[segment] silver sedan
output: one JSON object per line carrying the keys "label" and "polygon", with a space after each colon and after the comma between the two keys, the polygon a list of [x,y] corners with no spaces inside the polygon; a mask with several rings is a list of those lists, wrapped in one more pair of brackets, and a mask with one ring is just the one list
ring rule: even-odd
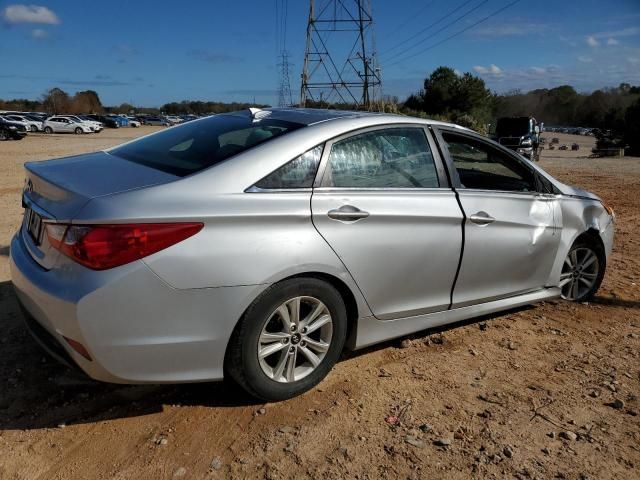
{"label": "silver sedan", "polygon": [[393,115],[297,109],[249,110],[195,120],[98,153],[27,164],[23,196],[24,222],[11,243],[11,276],[30,331],[51,353],[99,380],[122,383],[210,381],[230,377],[256,397],[268,400],[286,399],[314,387],[330,370],[345,348],[356,349],[428,328],[556,297],[579,301],[592,297],[602,281],[614,234],[614,212],[594,194],[564,185],[524,158],[467,129],[451,124]]}

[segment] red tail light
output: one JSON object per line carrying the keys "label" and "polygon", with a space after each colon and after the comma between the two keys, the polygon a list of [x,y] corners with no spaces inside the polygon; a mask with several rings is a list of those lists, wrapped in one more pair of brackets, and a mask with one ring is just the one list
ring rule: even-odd
{"label": "red tail light", "polygon": [[158,223],[154,224],[123,224],[101,225],[73,225],[49,224],[46,231],[51,245],[75,261],[93,270],[104,270],[123,265],[150,255],[182,241],[198,233],[203,227],[203,223]]}

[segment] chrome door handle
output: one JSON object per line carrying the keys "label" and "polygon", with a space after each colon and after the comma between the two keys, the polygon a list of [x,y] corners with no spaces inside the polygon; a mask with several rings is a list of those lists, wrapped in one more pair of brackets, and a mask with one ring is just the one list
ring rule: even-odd
{"label": "chrome door handle", "polygon": [[483,226],[494,222],[495,218],[490,216],[490,215],[483,211],[481,211],[469,217],[470,221],[481,226]]}
{"label": "chrome door handle", "polygon": [[363,211],[356,207],[351,205],[344,205],[337,209],[333,209],[328,211],[327,215],[331,218],[336,220],[345,221],[354,221],[365,218],[369,216],[369,212]]}

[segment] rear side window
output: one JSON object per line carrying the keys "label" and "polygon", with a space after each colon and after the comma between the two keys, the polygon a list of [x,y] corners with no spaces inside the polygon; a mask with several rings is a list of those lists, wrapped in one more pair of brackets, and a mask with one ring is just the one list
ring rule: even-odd
{"label": "rear side window", "polygon": [[331,149],[322,186],[349,188],[439,188],[436,166],[424,130],[420,128],[403,127],[378,130],[356,135],[334,143]]}
{"label": "rear side window", "polygon": [[277,189],[288,189],[311,188],[313,184],[322,153],[322,146],[317,146],[294,159],[256,183],[256,187],[264,190]]}
{"label": "rear side window", "polygon": [[301,124],[266,118],[255,120],[248,115],[230,114],[222,114],[177,126],[111,150],[110,153],[130,161],[179,176],[186,176],[212,166],[252,147],[302,127]]}

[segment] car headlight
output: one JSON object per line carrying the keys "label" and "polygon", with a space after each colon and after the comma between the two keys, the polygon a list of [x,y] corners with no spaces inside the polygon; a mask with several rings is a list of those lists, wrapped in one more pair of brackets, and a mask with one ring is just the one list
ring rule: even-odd
{"label": "car headlight", "polygon": [[17,127],[13,126],[9,126],[9,129],[12,130],[17,130]]}
{"label": "car headlight", "polygon": [[603,200],[601,200],[601,203],[604,208],[610,216],[615,218],[615,214],[613,208],[609,205]]}
{"label": "car headlight", "polygon": [[532,140],[529,138],[527,138],[521,141],[521,146],[528,147],[532,146]]}

